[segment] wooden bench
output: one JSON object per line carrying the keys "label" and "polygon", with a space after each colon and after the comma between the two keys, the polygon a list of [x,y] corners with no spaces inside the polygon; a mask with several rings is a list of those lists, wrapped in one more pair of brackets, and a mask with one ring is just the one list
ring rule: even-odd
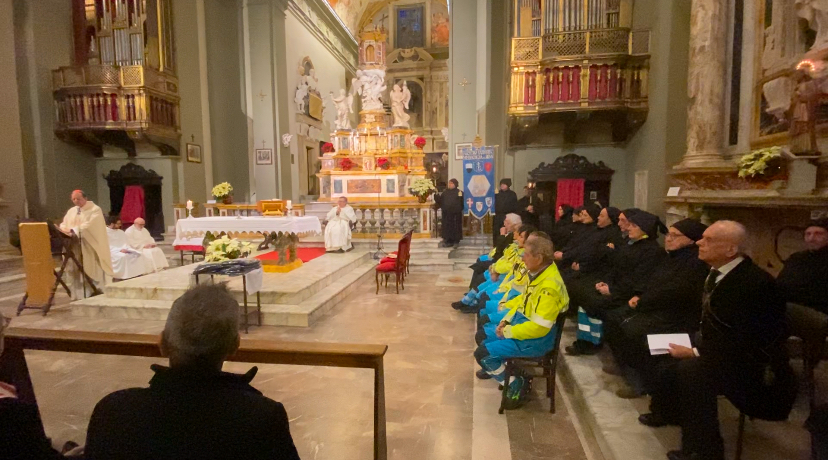
{"label": "wooden bench", "polygon": [[[32,383],[25,360],[24,350],[33,350],[161,358],[158,335],[29,329],[11,327],[6,331],[4,352],[0,360],[0,379],[16,386],[21,401],[37,404]],[[374,369],[374,460],[387,460],[387,445],[383,358],[387,350],[387,345],[302,342],[286,342],[242,339],[238,351],[227,361],[238,362]]]}

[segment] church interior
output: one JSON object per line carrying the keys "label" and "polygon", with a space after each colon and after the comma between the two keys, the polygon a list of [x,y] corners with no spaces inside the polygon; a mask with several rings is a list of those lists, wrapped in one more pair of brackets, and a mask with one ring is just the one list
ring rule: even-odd
{"label": "church interior", "polygon": [[828,37],[827,0],[0,0],[0,329],[0,458],[217,458],[467,460],[807,460],[828,459],[828,300],[828,151]]}

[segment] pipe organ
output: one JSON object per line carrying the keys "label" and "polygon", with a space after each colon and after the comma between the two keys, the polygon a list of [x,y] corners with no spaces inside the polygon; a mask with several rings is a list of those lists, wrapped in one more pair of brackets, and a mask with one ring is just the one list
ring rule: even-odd
{"label": "pipe organ", "polygon": [[180,136],[178,83],[175,71],[175,51],[172,28],[172,0],[73,0],[74,65],[53,70],[54,101],[57,120],[56,134],[65,140],[100,146],[108,143],[121,147],[134,154],[136,141],[147,142],[156,146],[163,154],[177,154]]}
{"label": "pipe organ", "polygon": [[636,30],[632,28],[632,0],[513,0],[510,101],[508,111],[512,118],[521,119],[555,112],[612,111],[630,115],[631,125],[640,124],[646,117],[650,34],[648,30]]}

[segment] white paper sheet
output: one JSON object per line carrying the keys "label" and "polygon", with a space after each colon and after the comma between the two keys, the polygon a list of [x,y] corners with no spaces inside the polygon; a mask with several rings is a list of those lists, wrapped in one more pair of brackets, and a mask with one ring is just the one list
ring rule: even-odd
{"label": "white paper sheet", "polygon": [[685,333],[681,334],[655,334],[647,336],[650,351],[651,355],[669,354],[669,344],[674,344],[692,348],[692,346],[689,335]]}

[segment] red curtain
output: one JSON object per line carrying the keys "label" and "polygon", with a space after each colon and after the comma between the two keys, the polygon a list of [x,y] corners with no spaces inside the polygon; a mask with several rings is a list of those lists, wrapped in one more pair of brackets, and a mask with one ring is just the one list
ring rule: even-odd
{"label": "red curtain", "polygon": [[576,208],[583,205],[584,191],[584,179],[559,179],[557,182],[557,196],[555,209],[556,211],[556,221],[557,219],[557,209],[562,205],[568,205]]}
{"label": "red curtain", "polygon": [[130,226],[138,218],[145,218],[144,195],[144,190],[142,186],[138,185],[131,185],[126,187],[124,195],[123,204],[121,209],[120,216],[124,228]]}

